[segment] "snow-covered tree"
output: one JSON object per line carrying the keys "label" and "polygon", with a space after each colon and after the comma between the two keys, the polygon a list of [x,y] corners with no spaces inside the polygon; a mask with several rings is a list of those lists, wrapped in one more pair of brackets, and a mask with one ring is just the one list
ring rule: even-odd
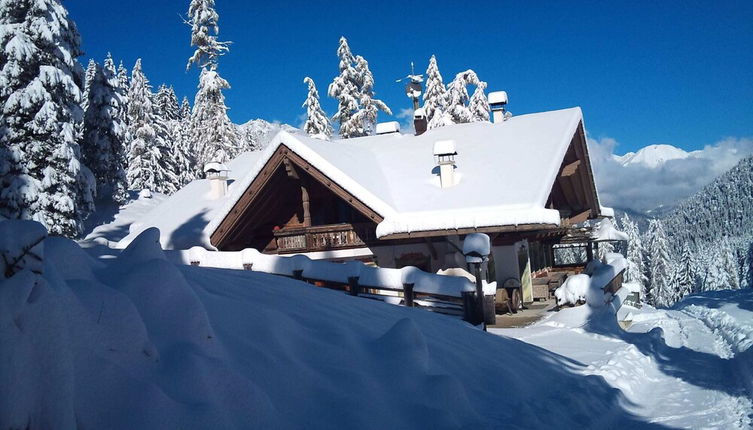
{"label": "snow-covered tree", "polygon": [[118,66],[117,71],[117,75],[119,84],[119,88],[127,95],[130,86],[129,81],[128,75],[128,71],[121,60]]}
{"label": "snow-covered tree", "polygon": [[82,93],[82,100],[81,105],[83,113],[84,111],[85,113],[88,107],[89,97],[89,90],[97,72],[98,65],[94,59],[89,59],[89,61],[85,73],[84,85]]}
{"label": "snow-covered tree", "polygon": [[179,113],[180,107],[178,103],[177,97],[172,86],[161,84],[155,97],[155,108],[158,114],[166,121],[173,121],[178,120],[180,115]]}
{"label": "snow-covered tree", "polygon": [[647,290],[647,303],[661,307],[672,306],[674,294],[673,287],[670,283],[673,265],[669,253],[669,247],[666,234],[661,220],[650,220],[648,234],[649,240],[647,249],[650,275],[649,280],[650,284]]}
{"label": "snow-covered tree", "polygon": [[190,118],[191,112],[191,108],[190,103],[187,97],[185,96],[184,96],[181,103],[179,111],[179,117],[181,120],[185,120]]}
{"label": "snow-covered tree", "polygon": [[188,60],[187,69],[194,65],[201,69],[198,88],[191,117],[190,135],[192,139],[196,173],[201,174],[204,164],[213,161],[224,162],[237,155],[243,148],[239,148],[237,130],[228,117],[223,91],[230,88],[230,84],[217,73],[218,58],[228,51],[228,42],[219,42],[218,37],[219,32],[218,21],[219,17],[215,9],[215,0],[192,0],[189,6],[189,23],[192,28],[190,45],[196,48],[193,55]]}
{"label": "snow-covered tree", "polygon": [[[644,267],[644,252],[643,245],[637,225],[625,214],[621,220],[622,230],[628,235],[627,252],[627,256],[628,266],[626,272],[626,281],[639,284],[643,292],[647,282]],[[646,297],[643,293],[641,297]]]}
{"label": "snow-covered tree", "polygon": [[7,218],[33,219],[40,222],[54,235],[77,236],[82,230],[82,221],[93,208],[93,192],[88,169],[80,164],[78,137],[79,124],[82,119],[81,101],[84,73],[76,58],[81,55],[79,33],[64,7],[56,0],[0,0],[0,105],[3,111],[0,120],[0,216]]}
{"label": "snow-covered tree", "polygon": [[83,161],[88,166],[95,178],[99,197],[110,197],[114,202],[123,203],[127,200],[126,167],[125,149],[128,141],[127,125],[124,120],[126,107],[125,99],[112,58],[108,53],[103,66],[90,62],[90,67],[94,64],[91,77],[87,76],[89,82],[81,148]]}
{"label": "snow-covered tree", "polygon": [[309,135],[325,139],[329,139],[333,131],[330,121],[320,104],[319,95],[314,82],[310,77],[304,77],[304,83],[308,85],[308,95],[302,106],[307,108],[307,119],[302,129]]}
{"label": "snow-covered tree", "polygon": [[191,0],[188,12],[189,19],[187,22],[191,27],[191,46],[195,47],[195,51],[188,61],[186,69],[188,70],[192,65],[196,65],[199,69],[206,69],[215,70],[219,57],[228,51],[229,42],[222,42],[218,40],[219,29],[218,24],[219,16],[215,8],[215,0]]}
{"label": "snow-covered tree", "polygon": [[167,132],[164,123],[156,118],[155,111],[152,101],[151,87],[142,70],[141,59],[138,59],[132,71],[131,80],[128,111],[130,132],[132,139],[129,146],[128,155],[128,169],[127,176],[130,188],[136,190],[148,189],[153,191],[170,194],[176,191],[179,181],[176,175],[168,144],[166,140]]}
{"label": "snow-covered tree", "polygon": [[469,96],[467,89],[467,85],[478,85],[479,80],[475,72],[471,69],[458,73],[453,81],[448,86],[447,95],[447,102],[446,109],[451,118],[453,123],[467,123],[473,121],[473,116],[468,106]]}
{"label": "snow-covered tree", "polygon": [[388,106],[381,100],[374,98],[374,80],[367,61],[359,55],[355,58],[358,89],[358,99],[360,106],[359,110],[355,113],[351,119],[354,123],[351,128],[358,131],[352,134],[353,137],[358,136],[370,135],[375,131],[377,120],[377,115],[379,110],[391,115],[392,113]]}
{"label": "snow-covered tree", "polygon": [[490,119],[490,108],[485,91],[487,87],[487,83],[483,81],[479,81],[476,86],[476,88],[469,102],[469,107],[471,114],[471,122],[488,122]]}
{"label": "snow-covered tree", "polygon": [[674,277],[676,296],[674,297],[674,301],[680,300],[687,295],[692,293],[695,289],[695,265],[690,248],[687,243],[683,245],[682,251],[676,273]]}
{"label": "snow-covered tree", "polygon": [[345,37],[341,37],[339,43],[337,53],[339,60],[339,74],[328,87],[328,95],[338,100],[338,108],[337,113],[331,118],[339,124],[339,133],[342,138],[347,138],[362,135],[362,125],[357,121],[351,121],[352,117],[359,109],[359,104],[360,100],[359,91],[358,73],[355,67],[355,58],[352,53]]}
{"label": "snow-covered tree", "polygon": [[424,103],[423,108],[425,112],[428,123],[428,128],[431,129],[446,125],[451,123],[451,118],[446,112],[447,95],[444,83],[437,64],[436,58],[432,54],[426,73],[426,88],[423,95]]}
{"label": "snow-covered tree", "polygon": [[220,77],[216,71],[203,69],[201,75],[191,117],[191,130],[190,135],[193,140],[197,174],[200,175],[205,164],[212,161],[225,162],[234,157],[243,149],[238,146],[239,139],[235,125],[229,119],[222,90],[230,87],[227,81]]}

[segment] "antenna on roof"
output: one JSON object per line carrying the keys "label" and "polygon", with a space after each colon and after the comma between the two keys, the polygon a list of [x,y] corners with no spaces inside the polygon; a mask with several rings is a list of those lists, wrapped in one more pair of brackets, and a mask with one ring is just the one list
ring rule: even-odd
{"label": "antenna on roof", "polygon": [[412,99],[414,111],[419,108],[419,104],[418,97],[422,94],[422,90],[423,74],[416,75],[414,71],[414,64],[415,63],[411,62],[411,72],[406,76],[400,79],[396,80],[398,83],[408,79],[408,83],[406,85],[406,96]]}

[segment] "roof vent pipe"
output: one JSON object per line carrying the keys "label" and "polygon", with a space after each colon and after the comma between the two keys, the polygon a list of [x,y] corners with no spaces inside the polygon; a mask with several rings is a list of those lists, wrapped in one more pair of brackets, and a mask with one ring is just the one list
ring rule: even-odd
{"label": "roof vent pipe", "polygon": [[210,199],[218,199],[223,197],[227,194],[229,170],[227,166],[218,162],[208,162],[203,169],[206,177],[210,183]]}
{"label": "roof vent pipe", "polygon": [[508,101],[508,97],[506,91],[497,91],[489,93],[488,97],[488,101],[492,112],[493,122],[498,123],[502,122],[512,116],[512,114],[504,109]]}
{"label": "roof vent pipe", "polygon": [[433,150],[434,156],[439,168],[441,188],[447,188],[455,185],[454,171],[455,167],[455,156],[457,154],[454,140],[442,140],[435,142]]}

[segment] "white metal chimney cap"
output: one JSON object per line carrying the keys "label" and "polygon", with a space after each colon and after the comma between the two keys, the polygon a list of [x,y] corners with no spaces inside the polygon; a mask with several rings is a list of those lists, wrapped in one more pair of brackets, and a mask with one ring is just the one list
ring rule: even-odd
{"label": "white metal chimney cap", "polygon": [[376,126],[376,133],[377,135],[393,133],[400,133],[400,126],[399,122],[395,121],[390,122],[378,123]]}
{"label": "white metal chimney cap", "polygon": [[230,170],[229,169],[225,164],[217,162],[210,162],[205,165],[203,169],[204,173],[213,172],[227,172]]}
{"label": "white metal chimney cap", "polygon": [[457,155],[456,148],[454,140],[439,140],[434,143],[433,149],[433,153],[435,156],[444,155]]}
{"label": "white metal chimney cap", "polygon": [[488,100],[489,104],[507,104],[508,102],[508,96],[506,92],[507,91],[496,91],[488,94]]}

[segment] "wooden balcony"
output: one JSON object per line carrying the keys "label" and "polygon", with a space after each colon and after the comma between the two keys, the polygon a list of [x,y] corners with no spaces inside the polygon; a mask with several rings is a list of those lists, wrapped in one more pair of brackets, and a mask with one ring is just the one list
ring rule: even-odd
{"label": "wooden balcony", "polygon": [[375,240],[373,224],[337,224],[296,228],[285,228],[273,232],[277,248],[276,253],[289,253],[323,251],[337,249],[346,249],[366,246],[366,243]]}

